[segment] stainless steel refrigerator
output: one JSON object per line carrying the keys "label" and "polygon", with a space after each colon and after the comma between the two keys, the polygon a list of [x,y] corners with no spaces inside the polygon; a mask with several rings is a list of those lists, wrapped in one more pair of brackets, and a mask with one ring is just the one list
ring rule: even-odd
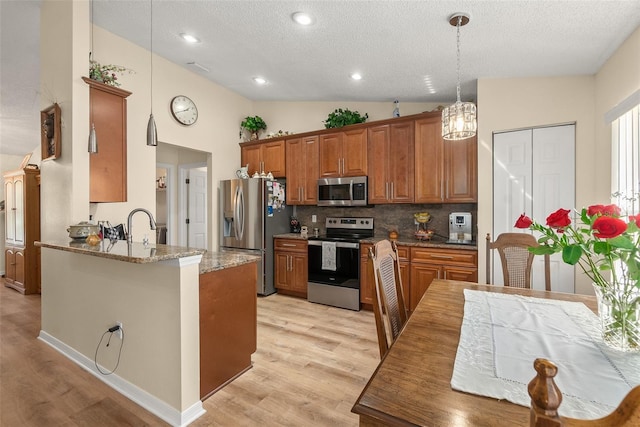
{"label": "stainless steel refrigerator", "polygon": [[280,179],[273,181],[258,178],[225,180],[220,182],[220,245],[221,250],[241,250],[263,256],[258,268],[257,294],[268,295],[275,292],[274,281],[274,265],[273,236],[289,232],[289,225],[292,208],[285,204],[285,181]]}

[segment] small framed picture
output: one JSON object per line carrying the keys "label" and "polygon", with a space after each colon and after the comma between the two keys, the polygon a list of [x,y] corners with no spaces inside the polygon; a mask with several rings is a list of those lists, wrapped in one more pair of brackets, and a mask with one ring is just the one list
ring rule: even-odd
{"label": "small framed picture", "polygon": [[59,105],[56,103],[51,106],[41,111],[41,142],[42,160],[59,158],[61,154],[61,111]]}

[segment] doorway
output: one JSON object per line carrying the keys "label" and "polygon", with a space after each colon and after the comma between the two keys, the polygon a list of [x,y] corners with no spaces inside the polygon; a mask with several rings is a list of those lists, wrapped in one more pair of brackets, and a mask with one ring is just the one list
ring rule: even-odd
{"label": "doorway", "polygon": [[207,224],[208,220],[207,203],[208,180],[207,165],[200,163],[179,166],[179,192],[180,193],[178,210],[179,216],[178,222],[179,222],[180,245],[190,247],[208,249],[207,245],[208,239]]}

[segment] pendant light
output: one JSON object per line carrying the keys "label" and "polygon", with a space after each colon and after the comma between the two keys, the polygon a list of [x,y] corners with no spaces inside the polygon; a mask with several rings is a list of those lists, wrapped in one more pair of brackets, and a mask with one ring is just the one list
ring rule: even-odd
{"label": "pendant light", "polygon": [[[95,128],[93,121],[92,120],[90,132],[88,140],[88,153],[94,154],[98,152],[97,142],[97,138]],[[89,57],[90,59],[90,69],[91,67],[92,56],[93,48],[93,20],[94,22],[93,15],[93,0],[91,0],[90,6],[91,24],[91,30],[90,34],[91,40],[91,49]],[[92,112],[90,109],[90,116],[92,116]]]}
{"label": "pendant light", "polygon": [[150,34],[150,91],[151,111],[147,127],[147,146],[157,146],[157,130],[155,122],[153,115],[153,98],[152,94],[153,88],[153,0],[150,0],[150,15],[151,17]]}
{"label": "pendant light", "polygon": [[456,26],[457,32],[457,101],[452,105],[445,108],[442,113],[442,137],[446,140],[463,140],[475,136],[477,128],[476,107],[473,103],[467,102],[461,102],[460,91],[460,27],[466,25],[469,21],[469,15],[462,13],[456,13],[450,17],[449,22],[452,26]]}

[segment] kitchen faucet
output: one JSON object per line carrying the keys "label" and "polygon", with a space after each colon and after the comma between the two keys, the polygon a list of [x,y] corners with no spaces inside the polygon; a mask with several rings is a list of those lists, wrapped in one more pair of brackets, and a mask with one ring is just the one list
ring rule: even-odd
{"label": "kitchen faucet", "polygon": [[140,211],[146,213],[150,220],[150,226],[151,230],[156,230],[156,223],[150,211],[146,209],[142,208],[136,208],[131,211],[128,216],[127,224],[128,228],[128,237],[127,239],[128,243],[133,243],[132,222],[132,218],[135,213]]}

